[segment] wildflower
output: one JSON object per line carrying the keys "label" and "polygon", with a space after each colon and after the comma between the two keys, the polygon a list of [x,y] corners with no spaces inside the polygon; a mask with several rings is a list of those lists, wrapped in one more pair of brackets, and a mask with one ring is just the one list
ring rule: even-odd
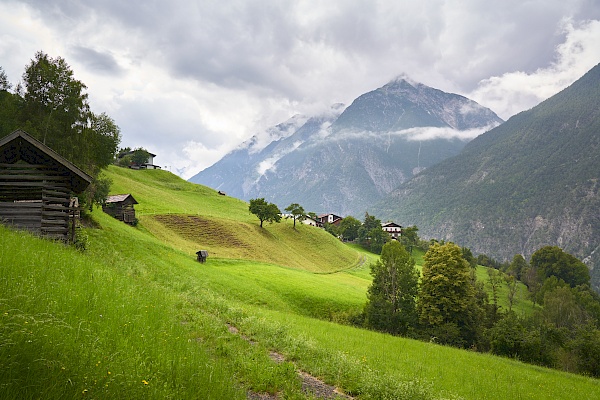
{"label": "wildflower", "polygon": [[142,380],[142,382],[144,385],[148,385],[150,383],[148,381],[144,380]]}
{"label": "wildflower", "polygon": [[110,373],[112,372],[108,371],[108,375],[112,374]]}

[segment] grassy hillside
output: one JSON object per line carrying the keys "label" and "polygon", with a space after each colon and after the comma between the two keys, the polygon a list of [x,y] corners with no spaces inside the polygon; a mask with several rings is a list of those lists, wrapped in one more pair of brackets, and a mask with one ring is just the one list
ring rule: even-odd
{"label": "grassy hillside", "polygon": [[[210,257],[206,264],[196,263],[191,239],[177,235],[157,237],[146,223],[155,220],[145,202],[146,195],[155,212],[182,210],[188,216],[193,205],[212,211],[211,219],[230,220],[232,213],[226,206],[219,210],[220,200],[237,207],[249,224],[259,224],[246,214],[244,203],[215,196],[206,190],[206,205],[201,202],[203,187],[193,187],[163,171],[109,171],[115,182],[115,192],[131,192],[141,204],[137,208],[142,212],[139,228],[128,227],[97,210],[92,214],[99,227],[85,229],[89,248],[82,252],[0,227],[0,399],[26,398],[170,398],[243,399],[250,392],[305,399],[298,368],[361,399],[424,399],[458,397],[469,399],[536,399],[569,398],[592,399],[600,397],[600,384],[597,380],[526,365],[518,362],[352,328],[334,323],[362,309],[369,280],[367,264],[355,265],[352,269],[327,274],[310,272],[326,270],[309,266],[305,269],[271,262]],[[285,240],[285,230],[294,232],[290,224],[273,225],[265,227],[272,235],[252,242]],[[158,202],[156,189],[142,182],[163,186],[163,197],[169,204]],[[354,258],[371,257],[350,246],[345,249]],[[182,198],[192,199],[188,207]]]}
{"label": "grassy hillside", "polygon": [[111,193],[131,193],[140,204],[136,206],[136,212],[144,228],[166,243],[191,254],[201,249],[209,250],[209,257],[252,260],[316,272],[330,272],[356,267],[364,258],[321,230],[300,224],[294,229],[291,221],[285,220],[278,224],[267,224],[261,229],[257,218],[248,211],[248,204],[239,200],[221,195],[209,188],[187,182],[166,171],[155,170],[139,171],[113,167],[105,174],[114,181]]}

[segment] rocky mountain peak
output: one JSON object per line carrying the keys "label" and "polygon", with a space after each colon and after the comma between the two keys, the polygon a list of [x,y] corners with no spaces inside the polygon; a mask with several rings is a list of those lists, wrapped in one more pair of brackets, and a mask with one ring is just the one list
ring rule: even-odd
{"label": "rocky mountain peak", "polygon": [[[191,181],[223,190],[232,196],[244,199],[263,197],[283,207],[295,202],[303,205],[306,210],[318,212],[335,212],[339,214],[361,216],[367,208],[417,172],[459,152],[472,137],[502,122],[493,112],[462,96],[441,91],[413,81],[405,76],[400,76],[381,87],[358,97],[346,108],[341,104],[335,104],[328,110],[313,116],[296,116],[254,137],[248,145],[227,155],[219,162],[191,178]],[[464,135],[463,130],[468,130],[470,135]]]}

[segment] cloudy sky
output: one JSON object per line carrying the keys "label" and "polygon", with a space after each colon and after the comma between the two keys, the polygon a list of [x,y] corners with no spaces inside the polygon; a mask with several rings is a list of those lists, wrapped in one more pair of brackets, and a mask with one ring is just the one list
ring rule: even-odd
{"label": "cloudy sky", "polygon": [[560,91],[600,62],[600,0],[505,0],[492,2],[481,0],[329,0],[325,1],[281,0],[174,0],[166,1],[85,0],[0,0],[0,64],[15,85],[37,50],[42,50],[52,57],[62,56],[73,69],[76,78],[86,83],[93,112],[107,112],[122,129],[122,146],[143,147],[158,155],[154,162],[187,178],[209,166],[249,137],[298,113],[313,114],[339,102],[349,105],[355,98],[403,74],[427,85],[467,96],[488,107],[505,119]]}

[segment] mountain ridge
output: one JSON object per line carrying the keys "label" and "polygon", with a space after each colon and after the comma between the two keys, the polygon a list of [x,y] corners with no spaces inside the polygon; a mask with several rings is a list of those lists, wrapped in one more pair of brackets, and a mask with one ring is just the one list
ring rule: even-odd
{"label": "mountain ridge", "polygon": [[192,177],[190,181],[223,190],[235,197],[247,200],[261,196],[283,207],[293,202],[301,204],[306,210],[360,216],[371,205],[422,169],[458,153],[473,136],[503,121],[490,110],[463,96],[447,93],[403,78],[394,80],[377,89],[359,96],[346,108],[335,104],[328,112],[302,120],[304,124],[291,134],[273,141],[258,152],[251,153],[249,145],[238,148],[210,167]]}
{"label": "mountain ridge", "polygon": [[430,168],[404,184],[374,208],[383,218],[394,218],[407,225],[417,224],[423,237],[452,240],[469,247],[475,252],[488,254],[509,261],[515,253],[529,257],[537,248],[547,245],[557,245],[585,261],[592,271],[592,282],[597,290],[600,284],[600,271],[594,267],[600,264],[600,197],[598,181],[600,177],[600,106],[600,63],[570,86],[531,109],[517,114],[501,125],[483,134],[467,144],[461,153]]}

